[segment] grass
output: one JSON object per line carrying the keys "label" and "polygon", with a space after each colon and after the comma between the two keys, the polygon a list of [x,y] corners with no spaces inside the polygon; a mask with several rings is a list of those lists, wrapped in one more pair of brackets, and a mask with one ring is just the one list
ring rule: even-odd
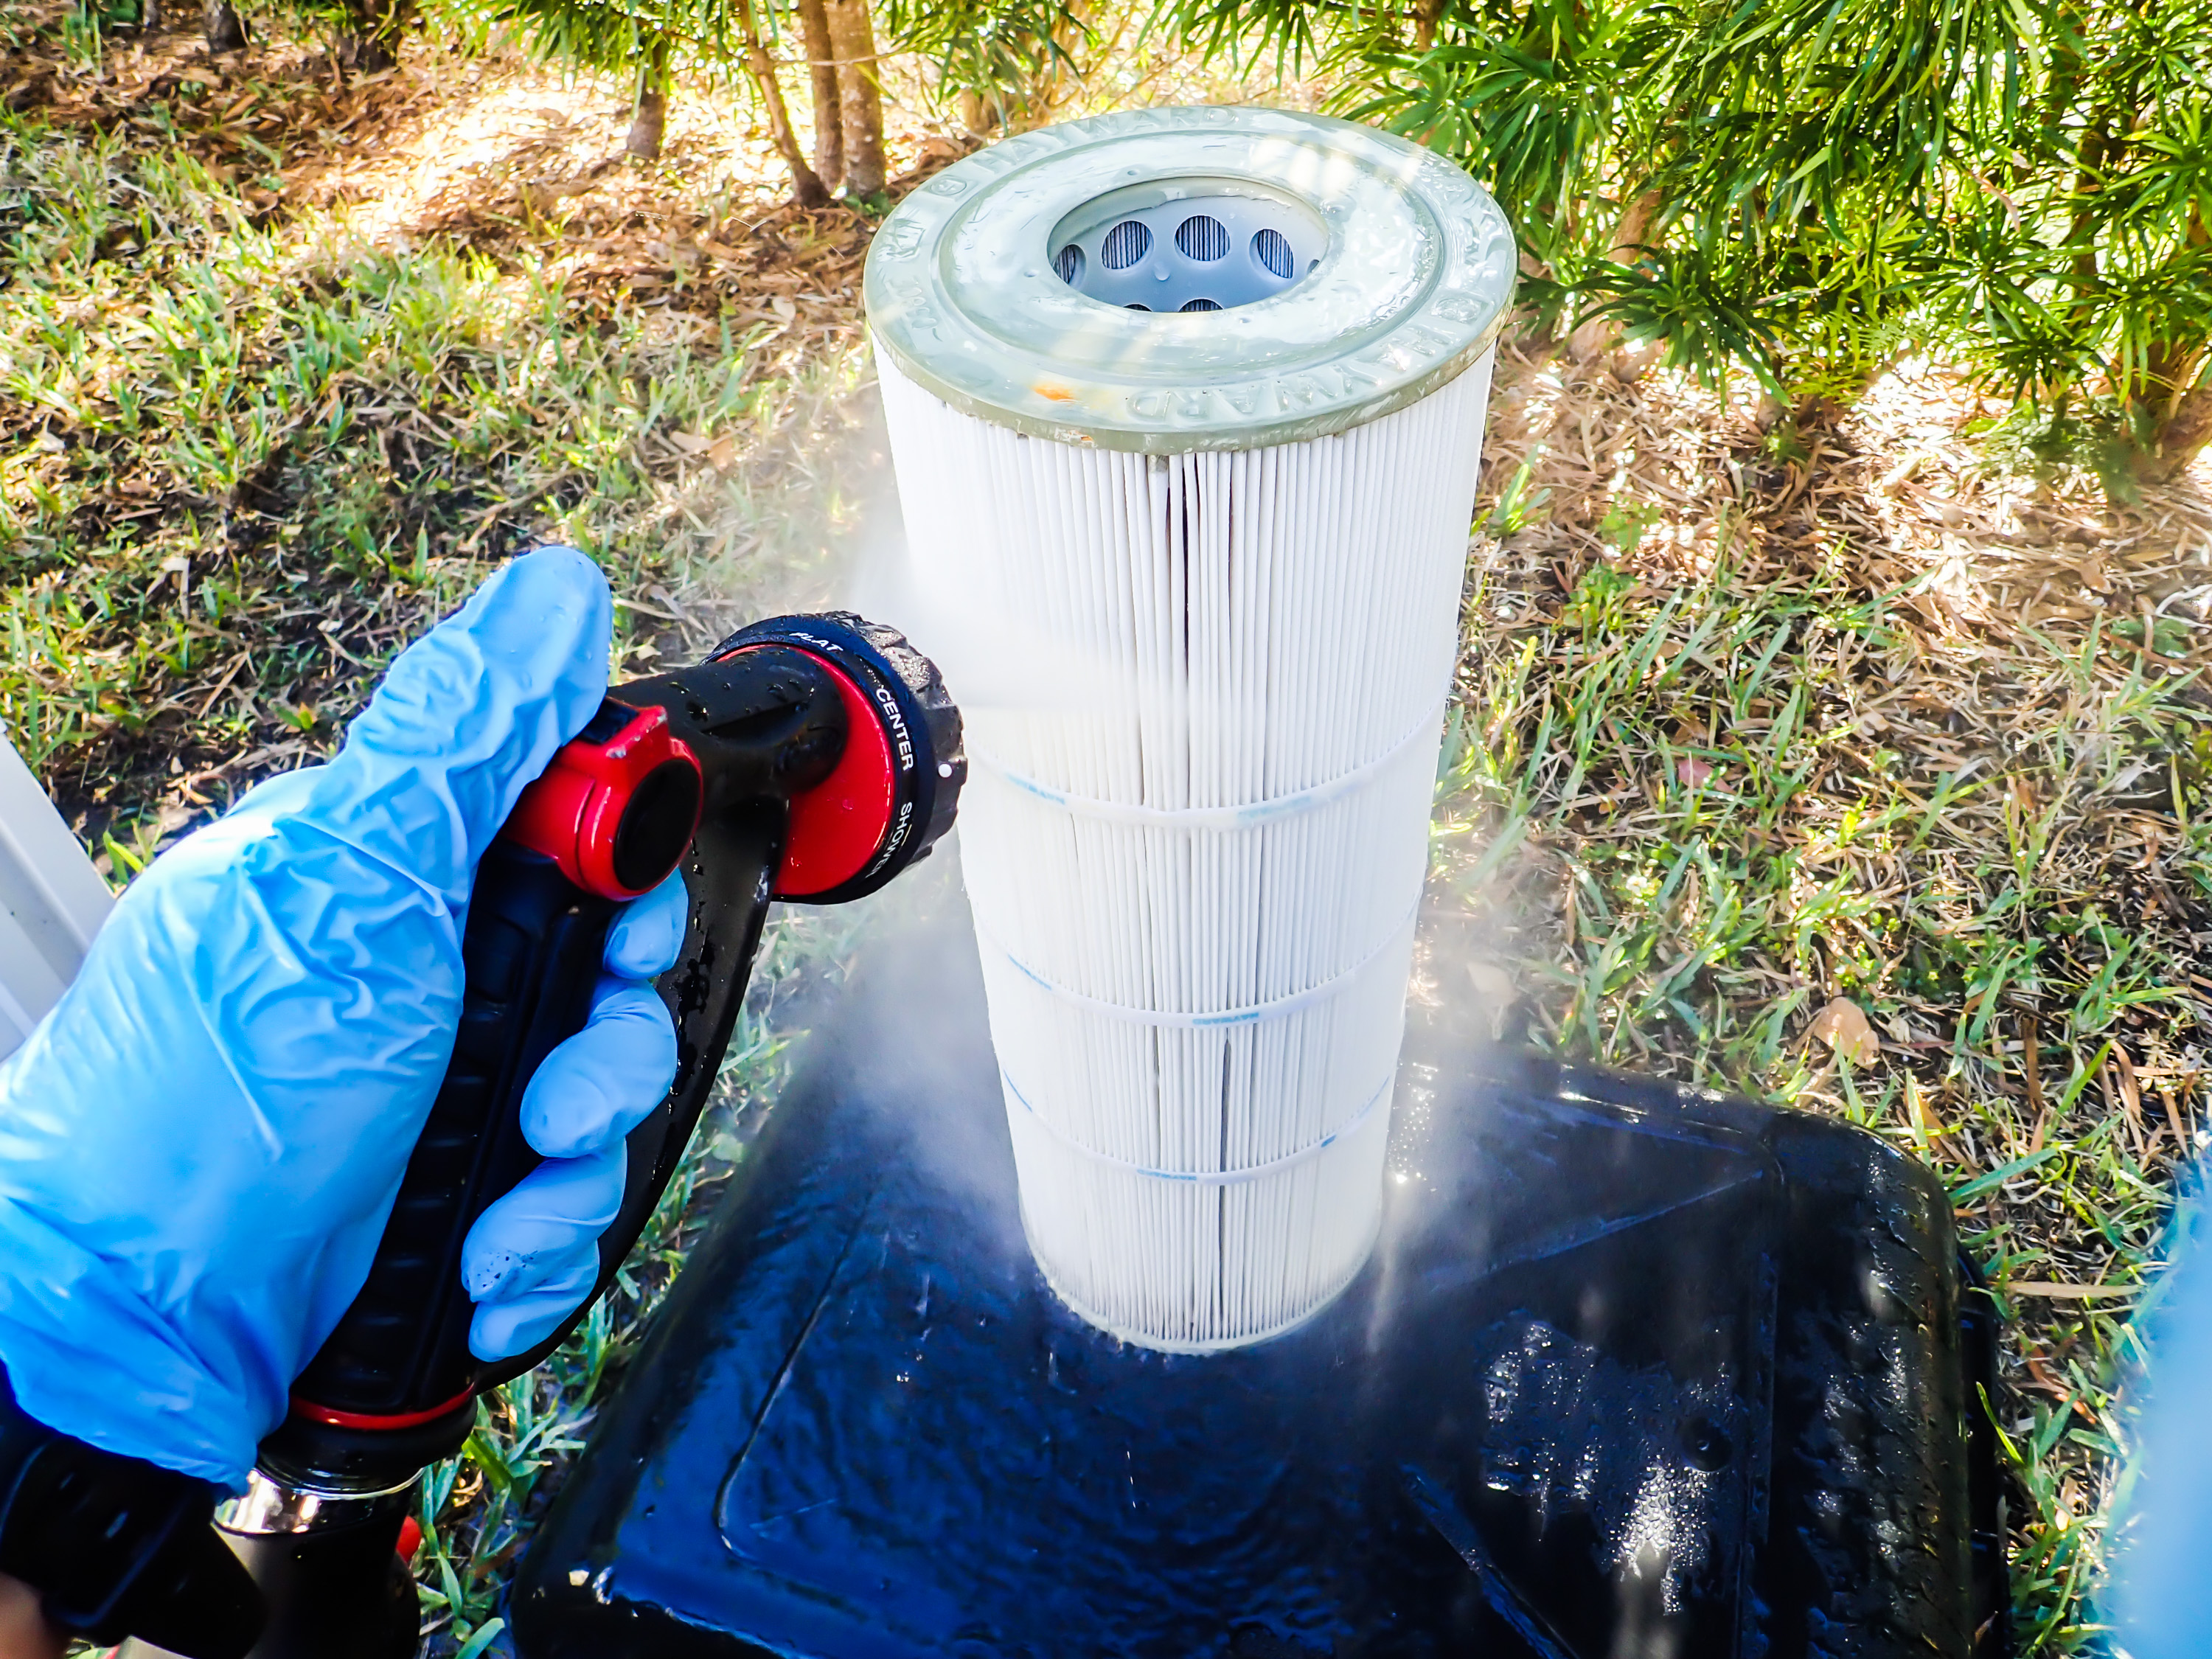
{"label": "grass", "polygon": [[[2212,592],[2202,501],[2185,493],[2161,531],[2116,523],[2112,602],[2081,610],[2005,602],[2050,551],[2029,533],[1988,559],[1948,607],[1924,605],[1932,581],[1960,575],[1938,535],[1875,538],[1889,434],[1878,409],[1824,434],[1828,469],[1772,465],[1771,441],[1660,380],[1636,387],[1557,359],[1506,362],[1491,535],[1477,544],[1461,688],[1441,790],[1429,975],[1470,971],[1539,1048],[1838,1115],[1884,1134],[1939,1171],[2010,1322],[1998,1419],[2014,1472],[2014,1587],[2023,1652],[2093,1651],[2102,1638],[2083,1595],[2097,1573],[2124,1430],[2114,1393],[2134,1357],[2127,1316],[2154,1278],[2173,1165],[2201,1147],[2209,981],[2195,971],[2212,929],[2212,710],[2193,665],[2142,652],[2143,615],[2180,650],[2192,627],[2177,600]],[[1983,469],[1921,403],[1922,434],[1960,470],[1949,483],[1982,513],[2033,517],[2039,493]]]}
{"label": "grass", "polygon": [[[356,174],[410,135],[437,155],[513,87],[386,82],[343,88],[296,52],[213,66],[181,34],[148,51],[88,48],[79,23],[60,10],[0,21],[0,84],[35,85],[43,95],[0,118],[0,721],[116,884],[258,780],[327,754],[392,653],[522,545],[566,539],[595,555],[616,588],[618,658],[631,672],[696,653],[744,617],[820,602],[835,575],[829,550],[857,532],[878,474],[852,312],[791,297],[850,286],[866,223],[840,210],[806,217],[725,185],[711,128],[661,168],[626,170],[537,216],[521,212],[534,130],[466,173],[428,181],[413,223],[365,223]],[[774,921],[726,1073],[694,1152],[617,1287],[556,1361],[487,1400],[465,1455],[431,1474],[417,1565],[431,1652],[476,1655],[499,1635],[496,1602],[522,1535],[691,1237],[707,1193],[742,1153],[746,1114],[777,1091],[808,988],[837,978],[853,922],[799,911]],[[522,75],[526,94],[582,109],[611,99]],[[671,262],[671,234],[711,251]]]}
{"label": "grass", "polygon": [[[1658,374],[1632,380],[1525,343],[1502,356],[1418,994],[1446,1012],[1483,1001],[1540,1046],[1843,1115],[1891,1137],[1940,1170],[2011,1315],[1997,1413],[2014,1462],[2015,1583],[2024,1652],[2090,1652],[2100,1641],[2087,1601],[2115,1481],[2130,1310],[2154,1283],[2170,1172],[2202,1136],[2207,992],[2191,965],[2212,935],[2212,713],[2197,681],[2212,516],[2193,484],[2109,515],[2076,486],[1995,471],[1972,443],[1988,412],[1939,374],[1912,369],[1831,427],[1773,434]],[[679,98],[661,166],[614,161],[627,112],[610,89],[426,52],[394,76],[349,82],[293,42],[212,64],[182,31],[139,42],[52,5],[1,19],[0,718],[117,882],[256,781],[327,752],[391,653],[520,544],[557,535],[592,550],[616,586],[625,663],[687,654],[745,611],[825,592],[831,549],[859,534],[882,469],[853,291],[867,221],[783,209],[772,156],[740,113]],[[434,1474],[417,1569],[434,1653],[475,1655],[499,1640],[497,1599],[516,1553],[757,1113],[781,1085],[811,989],[837,976],[851,918],[801,915],[778,921],[701,1149],[611,1297],[551,1364],[489,1398],[465,1455]],[[920,166],[955,152],[922,110],[897,108],[896,153]],[[1231,91],[1148,61],[1147,94]]]}
{"label": "grass", "polygon": [[[124,871],[262,773],[327,749],[389,653],[529,538],[569,539],[601,559],[623,602],[620,643],[632,665],[700,633],[679,593],[719,596],[766,582],[798,583],[860,498],[833,465],[847,417],[839,402],[861,369],[849,337],[803,344],[776,318],[733,313],[703,282],[691,294],[607,296],[552,246],[438,237],[365,242],[347,215],[262,201],[282,153],[255,175],[217,159],[244,110],[301,96],[300,85],[191,82],[125,102],[130,119],[64,124],[36,111],[0,112],[0,234],[9,276],[0,295],[0,720],[83,835]],[[776,250],[808,252],[812,225]],[[55,44],[33,32],[19,55]]]}

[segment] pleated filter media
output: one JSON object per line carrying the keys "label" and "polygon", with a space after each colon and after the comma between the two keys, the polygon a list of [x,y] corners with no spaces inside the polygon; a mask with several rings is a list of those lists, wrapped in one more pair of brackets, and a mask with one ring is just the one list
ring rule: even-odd
{"label": "pleated filter media", "polygon": [[1054,1289],[1082,1316],[1129,1341],[1201,1352],[1261,1340],[1314,1313],[1356,1273],[1373,1243],[1444,702],[1450,683],[1492,343],[1511,292],[1515,245],[1501,213],[1465,175],[1416,146],[1358,125],[1279,111],[1206,108],[1137,112],[1037,131],[964,160],[907,198],[877,237],[866,288],[924,630],[966,718],[972,777],[962,803],[962,849],[1031,1249]]}

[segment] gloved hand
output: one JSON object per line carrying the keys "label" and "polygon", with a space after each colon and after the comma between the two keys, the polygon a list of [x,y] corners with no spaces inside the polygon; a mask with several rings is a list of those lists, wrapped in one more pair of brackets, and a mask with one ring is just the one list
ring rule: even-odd
{"label": "gloved hand", "polygon": [[2195,1659],[2212,1645],[2203,1577],[2208,1552],[2212,1552],[2212,1413],[2207,1410],[2212,1370],[2212,1211],[2203,1200],[2201,1173],[2188,1179],[2196,1190],[2179,1200],[2166,1243],[2170,1268],[2154,1300],[2137,1316],[2136,1336],[2148,1360],[2143,1377],[2127,1400],[2134,1449],[2123,1476],[2106,1546],[2113,1561],[2112,1578],[2101,1600],[2121,1650],[2135,1659]]}
{"label": "gloved hand", "polygon": [[[289,1388],[359,1291],[449,1058],[462,994],[462,921],[477,862],[526,786],[599,708],[607,682],[611,607],[605,580],[580,552],[549,548],[514,562],[398,659],[332,762],[267,782],[158,860],[127,890],[94,942],[79,979],[23,1048],[0,1066],[0,1357],[25,1411],[85,1443],[240,1488],[261,1437],[285,1414]],[[471,1345],[484,1358],[522,1351],[556,1328],[594,1280],[597,1235],[614,1217],[623,1183],[623,1136],[660,1100],[676,1066],[671,1017],[642,979],[673,963],[685,920],[682,884],[674,878],[628,908],[611,933],[591,1024],[551,1054],[526,1092],[525,1132],[549,1162],[484,1213],[467,1240],[465,1279],[477,1304]]]}

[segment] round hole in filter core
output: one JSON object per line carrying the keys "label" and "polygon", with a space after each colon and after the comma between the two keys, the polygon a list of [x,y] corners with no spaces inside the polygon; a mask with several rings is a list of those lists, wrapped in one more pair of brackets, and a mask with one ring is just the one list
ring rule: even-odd
{"label": "round hole in filter core", "polygon": [[[1099,261],[1108,270],[1122,271],[1144,261],[1154,240],[1148,227],[1140,222],[1131,218],[1114,225],[1104,238]],[[1079,276],[1084,259],[1082,250],[1078,246],[1076,262]]]}
{"label": "round hole in filter core", "polygon": [[1310,275],[1327,255],[1330,234],[1319,215],[1284,191],[1245,179],[1170,179],[1125,186],[1083,204],[1063,216],[1050,234],[1054,269],[1064,282],[1088,297],[1120,308],[1163,313],[1197,313],[1232,309],[1272,297]]}
{"label": "round hole in filter core", "polygon": [[1208,263],[1224,258],[1229,251],[1229,237],[1225,228],[1211,216],[1200,213],[1188,217],[1177,227],[1174,239],[1177,250],[1186,257],[1195,261]]}

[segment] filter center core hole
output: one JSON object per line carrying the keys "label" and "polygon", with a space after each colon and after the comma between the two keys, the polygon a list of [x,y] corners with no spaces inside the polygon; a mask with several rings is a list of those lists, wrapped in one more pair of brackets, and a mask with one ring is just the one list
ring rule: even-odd
{"label": "filter center core hole", "polygon": [[1214,313],[1254,303],[1286,290],[1317,267],[1327,252],[1327,228],[1310,210],[1276,193],[1242,185],[1207,189],[1206,182],[1182,180],[1127,187],[1096,199],[1065,216],[1052,233],[1052,264],[1061,281],[1101,303],[1145,313]]}

